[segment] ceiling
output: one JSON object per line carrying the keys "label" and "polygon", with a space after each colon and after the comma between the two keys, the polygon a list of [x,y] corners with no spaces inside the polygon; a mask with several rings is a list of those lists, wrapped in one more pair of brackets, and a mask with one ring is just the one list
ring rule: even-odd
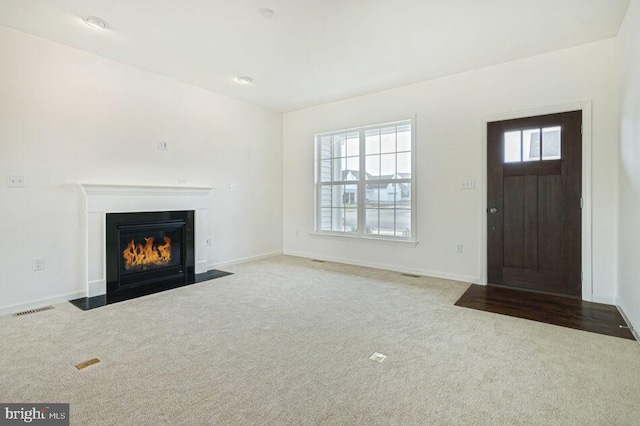
{"label": "ceiling", "polygon": [[[616,36],[630,0],[179,0],[0,0],[0,24],[275,110],[284,112],[483,67]],[[88,15],[100,17],[110,24],[109,30],[94,30],[80,19]],[[259,8],[270,8],[276,12],[274,19],[263,19],[258,12]],[[241,85],[235,79],[239,76],[251,76],[255,81],[250,85]]]}

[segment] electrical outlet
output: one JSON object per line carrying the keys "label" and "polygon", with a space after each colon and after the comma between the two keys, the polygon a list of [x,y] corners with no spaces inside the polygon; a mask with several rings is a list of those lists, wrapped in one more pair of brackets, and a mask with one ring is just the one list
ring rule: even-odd
{"label": "electrical outlet", "polygon": [[164,141],[158,141],[158,150],[168,150],[168,142]]}
{"label": "electrical outlet", "polygon": [[187,183],[187,179],[185,178],[180,178],[178,181],[179,184],[182,185],[186,185]]}
{"label": "electrical outlet", "polygon": [[231,183],[229,185],[229,190],[230,192],[234,192],[235,190],[235,184]]}
{"label": "electrical outlet", "polygon": [[462,253],[463,251],[463,243],[456,243],[455,249],[456,251],[456,253]]}
{"label": "electrical outlet", "polygon": [[462,181],[462,186],[461,184],[462,189],[475,189],[475,179],[466,179]]}
{"label": "electrical outlet", "polygon": [[43,257],[35,257],[37,258],[33,258],[33,271],[40,271],[45,269],[45,262]]}
{"label": "electrical outlet", "polygon": [[208,246],[212,246],[212,239],[213,238],[209,237],[207,238],[206,239],[206,245]]}
{"label": "electrical outlet", "polygon": [[25,176],[21,175],[7,175],[6,178],[6,183],[7,187],[10,187],[21,188],[25,187],[25,183],[26,181]]}

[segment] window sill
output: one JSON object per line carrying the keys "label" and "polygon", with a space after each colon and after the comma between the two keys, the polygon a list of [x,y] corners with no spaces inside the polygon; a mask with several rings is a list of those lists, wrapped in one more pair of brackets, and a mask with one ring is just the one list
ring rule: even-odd
{"label": "window sill", "polygon": [[366,237],[358,235],[352,235],[339,233],[319,232],[311,232],[310,236],[314,237],[334,239],[343,241],[348,240],[363,242],[369,242],[379,244],[377,243],[383,244],[410,247],[415,247],[419,244],[417,240],[401,240],[389,238],[371,237]]}

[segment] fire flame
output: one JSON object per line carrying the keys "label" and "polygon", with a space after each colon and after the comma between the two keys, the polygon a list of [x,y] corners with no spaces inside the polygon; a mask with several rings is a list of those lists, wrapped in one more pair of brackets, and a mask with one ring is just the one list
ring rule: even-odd
{"label": "fire flame", "polygon": [[165,265],[171,262],[171,238],[164,236],[164,244],[158,244],[154,245],[155,238],[153,237],[144,238],[146,244],[139,243],[136,245],[133,239],[131,240],[123,252],[123,257],[125,261],[125,267],[127,270],[131,268],[148,265]]}

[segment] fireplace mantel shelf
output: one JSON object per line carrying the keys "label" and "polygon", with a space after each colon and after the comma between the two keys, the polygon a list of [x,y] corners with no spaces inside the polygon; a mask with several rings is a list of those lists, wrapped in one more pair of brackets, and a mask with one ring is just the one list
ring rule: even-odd
{"label": "fireplace mantel shelf", "polygon": [[148,194],[161,195],[206,195],[215,188],[211,187],[166,186],[155,186],[133,185],[94,184],[79,184],[87,195],[144,195]]}

